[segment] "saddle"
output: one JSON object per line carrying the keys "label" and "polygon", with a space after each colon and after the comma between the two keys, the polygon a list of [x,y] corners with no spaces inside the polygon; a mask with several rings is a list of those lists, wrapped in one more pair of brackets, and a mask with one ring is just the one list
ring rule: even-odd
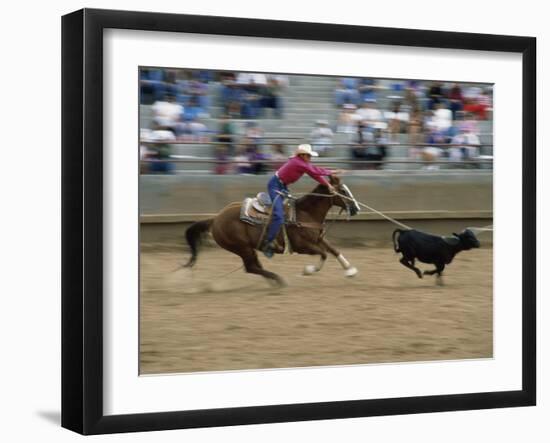
{"label": "saddle", "polygon": [[[271,215],[272,201],[268,194],[264,192],[260,192],[254,198],[245,198],[241,205],[240,220],[251,225],[263,225],[269,223]],[[296,222],[295,200],[291,198],[285,198],[283,203],[285,216],[285,224],[295,224]]]}

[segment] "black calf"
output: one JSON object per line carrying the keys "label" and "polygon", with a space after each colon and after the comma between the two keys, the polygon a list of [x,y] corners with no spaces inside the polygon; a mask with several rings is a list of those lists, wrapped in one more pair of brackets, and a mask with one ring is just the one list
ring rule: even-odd
{"label": "black calf", "polygon": [[[408,230],[396,229],[392,235],[395,252],[400,252],[402,255],[400,262],[408,268],[412,269],[420,279],[423,275],[432,275],[437,273],[438,277],[438,283],[441,283],[441,275],[446,265],[451,263],[454,257],[458,252],[474,248],[478,248],[480,244],[472,231],[467,228],[459,234],[453,233],[453,237],[444,237],[429,234],[415,230]],[[421,270],[414,266],[416,258],[423,263],[435,264],[435,269],[422,273]]]}

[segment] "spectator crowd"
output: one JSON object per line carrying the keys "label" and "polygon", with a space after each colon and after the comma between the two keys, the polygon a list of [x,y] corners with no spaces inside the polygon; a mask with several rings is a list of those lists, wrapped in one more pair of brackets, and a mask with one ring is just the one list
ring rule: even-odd
{"label": "spectator crowd", "polygon": [[397,143],[409,145],[409,158],[427,162],[445,158],[455,161],[463,161],[480,157],[480,145],[478,121],[488,119],[492,110],[492,89],[488,86],[484,87],[453,83],[415,81],[386,81],[383,87],[374,79],[342,78],[338,87],[334,92],[334,101],[339,110],[336,127],[337,132],[346,135],[351,147],[351,157],[360,160],[382,161],[385,157],[389,145]]}
{"label": "spectator crowd", "polygon": [[[172,171],[172,142],[202,143],[214,141],[213,150],[216,161],[214,172],[218,174],[239,173],[261,174],[286,159],[285,144],[267,142],[261,126],[261,119],[268,117],[277,119],[283,117],[283,93],[289,86],[288,76],[257,73],[223,72],[204,70],[141,68],[139,73],[140,89],[140,104],[150,106],[151,117],[149,126],[140,130],[140,155],[143,173],[164,173]],[[335,138],[349,148],[349,157],[354,160],[366,160],[370,162],[356,163],[356,168],[380,169],[391,145],[408,145],[408,158],[434,164],[427,168],[436,168],[436,161],[442,158],[463,162],[480,156],[479,122],[492,118],[492,90],[490,86],[408,80],[396,81],[367,78],[342,78],[334,92],[335,119],[317,119],[310,133],[303,135],[322,156],[331,156]],[[213,106],[220,110],[216,116],[216,127],[212,126],[211,111]],[[237,127],[236,120],[243,126]]]}

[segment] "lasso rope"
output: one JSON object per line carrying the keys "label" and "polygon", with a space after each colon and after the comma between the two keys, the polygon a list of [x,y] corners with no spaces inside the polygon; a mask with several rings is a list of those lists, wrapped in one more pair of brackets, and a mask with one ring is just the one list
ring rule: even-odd
{"label": "lasso rope", "polygon": [[[407,230],[411,230],[414,229],[396,220],[377,210],[361,202],[357,201],[358,204],[365,207],[366,208],[379,215],[391,222]],[[338,195],[342,196],[341,194]]]}
{"label": "lasso rope", "polygon": [[335,196],[340,196],[341,198],[349,200],[355,202],[361,206],[362,206],[377,214],[391,222],[405,229],[409,230],[414,229],[410,227],[377,210],[357,200],[342,194],[337,192],[327,195],[328,194],[311,193],[306,193],[296,194],[301,196],[305,196],[309,195],[322,197],[327,198],[331,198]]}
{"label": "lasso rope", "polygon": [[[305,196],[309,195],[327,198],[331,198],[335,196],[338,196],[345,199],[356,202],[358,205],[362,206],[384,218],[392,223],[401,227],[407,230],[412,230],[413,228],[403,223],[398,221],[382,212],[375,209],[370,206],[355,199],[337,192],[331,194],[307,193],[300,193],[294,195]],[[493,231],[493,224],[482,227],[468,227],[468,229],[482,233],[488,231]]]}
{"label": "lasso rope", "polygon": [[477,234],[487,232],[492,232],[494,229],[492,223],[491,225],[487,225],[483,227],[470,227],[466,228],[476,232]]}

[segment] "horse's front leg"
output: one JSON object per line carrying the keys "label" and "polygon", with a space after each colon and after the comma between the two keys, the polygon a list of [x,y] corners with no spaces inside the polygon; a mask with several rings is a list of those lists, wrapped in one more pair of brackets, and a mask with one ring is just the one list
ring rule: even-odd
{"label": "horse's front leg", "polygon": [[316,265],[307,265],[304,267],[303,274],[306,275],[311,275],[321,270],[327,258],[326,252],[320,247],[316,245],[308,245],[303,247],[302,246],[300,253],[314,255],[320,255],[320,262]]}
{"label": "horse's front leg", "polygon": [[318,241],[318,235],[308,234],[301,228],[290,227],[287,232],[289,241],[292,246],[292,251],[299,254],[320,255],[320,262],[316,265],[310,264],[305,266],[303,270],[303,275],[311,275],[319,272],[322,268],[327,258],[326,249]]}
{"label": "horse's front leg", "polygon": [[303,270],[304,275],[311,275],[315,273],[320,271],[325,263],[327,258],[327,254],[322,251],[320,253],[320,259],[318,264],[316,265],[306,265],[304,268],[304,272]]}
{"label": "horse's front leg", "polygon": [[326,250],[328,250],[331,254],[335,256],[337,260],[345,271],[345,275],[348,277],[354,277],[358,272],[357,268],[351,265],[349,261],[336,249],[331,245],[324,238],[320,240],[320,244],[322,244]]}

